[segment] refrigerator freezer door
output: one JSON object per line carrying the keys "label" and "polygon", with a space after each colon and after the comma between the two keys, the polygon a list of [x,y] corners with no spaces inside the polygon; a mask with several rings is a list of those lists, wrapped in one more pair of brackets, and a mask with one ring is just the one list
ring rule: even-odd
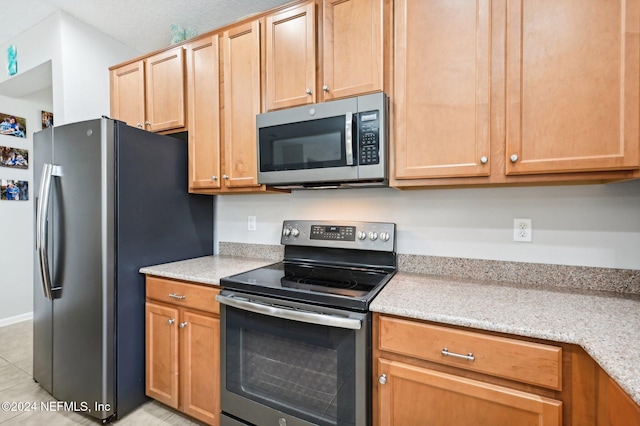
{"label": "refrigerator freezer door", "polygon": [[[39,253],[35,251],[34,262],[35,267],[33,292],[34,302],[33,337],[33,378],[48,392],[52,393],[52,362],[53,358],[52,351],[52,327],[53,303],[44,296],[42,276],[39,266],[40,262]],[[32,165],[34,169],[34,180],[35,194],[39,194],[41,182],[40,178],[44,168],[44,163],[52,163],[52,133],[54,129],[50,128],[34,134],[34,153],[32,157]],[[51,242],[54,237],[49,226],[54,217],[51,207],[45,214],[44,220],[45,232],[43,244],[45,244],[51,265]],[[34,218],[38,219],[37,207],[40,201],[38,196],[34,204]],[[39,230],[34,229],[34,236]]]}
{"label": "refrigerator freezer door", "polygon": [[53,285],[61,287],[53,302],[53,396],[62,401],[74,402],[92,409],[91,415],[104,418],[103,413],[97,413],[93,410],[97,403],[104,407],[114,407],[112,366],[113,362],[113,320],[112,304],[108,300],[114,282],[108,282],[106,270],[113,270],[113,265],[109,264],[108,247],[113,238],[106,225],[113,210],[113,199],[105,195],[104,187],[113,187],[113,141],[103,145],[103,120],[94,120],[85,122],[55,127],[53,133],[53,163],[62,168],[64,176],[54,177],[52,196],[55,200],[56,219],[51,226],[56,237],[53,244]]}

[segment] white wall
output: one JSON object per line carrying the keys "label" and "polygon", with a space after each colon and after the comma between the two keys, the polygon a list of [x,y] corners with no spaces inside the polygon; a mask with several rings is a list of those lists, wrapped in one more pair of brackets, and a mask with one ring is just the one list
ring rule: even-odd
{"label": "white wall", "polygon": [[[40,124],[40,114],[43,109],[54,113],[54,124],[59,125],[109,115],[109,80],[108,67],[141,54],[65,13],[60,12],[52,15],[0,48],[0,52],[6,52],[6,48],[13,43],[18,49],[18,74],[12,78],[0,70],[0,92],[23,93],[18,97],[0,96],[0,112],[27,118],[28,138],[17,143],[17,147],[27,146],[32,157],[32,135]],[[3,226],[0,243],[0,326],[29,316],[32,311],[33,261],[33,193],[27,203],[0,201],[0,222]],[[22,171],[0,167],[0,179],[13,179],[28,180],[32,188],[34,180],[33,169]],[[18,141],[14,137],[0,135],[0,145]],[[41,81],[42,73],[33,70],[49,68],[51,63],[45,83]]]}
{"label": "white wall", "polygon": [[[33,215],[33,168],[25,170],[4,167],[0,167],[0,179],[25,180],[29,182],[29,201],[12,201],[0,200],[0,222],[2,231],[0,233],[0,309],[0,324],[13,322],[29,316],[32,309],[33,289],[33,227],[31,219]],[[29,160],[33,155],[33,132],[41,129],[41,109],[50,110],[52,105],[51,89],[33,94],[28,100],[18,100],[0,96],[0,113],[17,115],[26,119],[27,129],[27,138],[20,138],[0,134],[0,145],[29,150]]]}
{"label": "white wall", "polygon": [[[286,219],[334,219],[396,222],[397,226],[397,249],[399,253],[482,259],[634,269],[640,269],[640,180],[603,185],[506,188],[440,189],[401,191],[388,188],[308,191],[295,191],[290,194],[218,196],[216,204],[216,240],[246,243],[279,244],[282,221]],[[533,218],[533,243],[513,243],[513,220],[517,217]],[[257,217],[257,231],[247,231],[247,218],[250,214]]]}

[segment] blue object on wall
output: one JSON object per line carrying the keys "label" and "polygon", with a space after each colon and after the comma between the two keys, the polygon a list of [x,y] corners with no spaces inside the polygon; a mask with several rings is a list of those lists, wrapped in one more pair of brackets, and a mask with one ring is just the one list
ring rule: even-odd
{"label": "blue object on wall", "polygon": [[9,76],[11,76],[17,74],[17,49],[15,45],[10,45],[7,49],[7,68]]}

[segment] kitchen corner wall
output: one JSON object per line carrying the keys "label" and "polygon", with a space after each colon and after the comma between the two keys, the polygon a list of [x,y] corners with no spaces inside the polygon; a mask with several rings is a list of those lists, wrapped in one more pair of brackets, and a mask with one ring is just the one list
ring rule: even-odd
{"label": "kitchen corner wall", "polygon": [[[396,222],[397,226],[397,249],[399,253],[479,259],[634,269],[640,269],[640,180],[602,185],[444,189],[400,191],[389,188],[340,190],[295,191],[290,194],[217,196],[215,233],[217,241],[279,245],[282,221],[290,219],[356,220]],[[513,243],[513,218],[532,218],[533,243]],[[257,216],[257,231],[247,231],[247,216]]]}
{"label": "kitchen corner wall", "polygon": [[[33,156],[33,133],[41,128],[41,110],[54,112],[54,124],[59,125],[109,115],[109,66],[140,55],[137,51],[62,12],[53,14],[5,45],[0,45],[0,52],[4,53],[9,45],[16,45],[18,52],[18,74],[9,78],[5,72],[0,72],[0,113],[19,115],[27,119],[27,137],[23,139],[0,134],[0,145],[29,149],[29,155]],[[2,228],[0,238],[0,326],[26,319],[32,315],[33,305],[33,203],[35,196],[31,191],[29,201],[0,201],[0,222]],[[0,179],[28,180],[30,188],[34,187],[33,169],[22,170],[0,167]]]}

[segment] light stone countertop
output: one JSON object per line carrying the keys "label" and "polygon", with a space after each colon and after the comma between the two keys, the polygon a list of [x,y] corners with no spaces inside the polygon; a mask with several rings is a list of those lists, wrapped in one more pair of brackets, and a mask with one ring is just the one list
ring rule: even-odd
{"label": "light stone countertop", "polygon": [[141,268],[140,273],[181,280],[189,281],[203,284],[218,285],[221,278],[253,269],[274,263],[274,260],[227,256],[208,256]]}
{"label": "light stone countertop", "polygon": [[[442,323],[581,345],[615,381],[629,394],[636,403],[640,404],[640,349],[640,297],[636,295],[554,288],[526,287],[487,281],[436,277],[412,273],[398,272],[371,304],[371,311]],[[220,278],[273,263],[277,260],[217,255],[140,268],[140,273],[218,286]]]}
{"label": "light stone countertop", "polygon": [[640,350],[640,297],[603,292],[525,287],[494,282],[486,282],[427,276],[399,272],[385,287],[371,304],[371,311],[442,323],[580,345],[631,397],[636,403],[640,404]]}

